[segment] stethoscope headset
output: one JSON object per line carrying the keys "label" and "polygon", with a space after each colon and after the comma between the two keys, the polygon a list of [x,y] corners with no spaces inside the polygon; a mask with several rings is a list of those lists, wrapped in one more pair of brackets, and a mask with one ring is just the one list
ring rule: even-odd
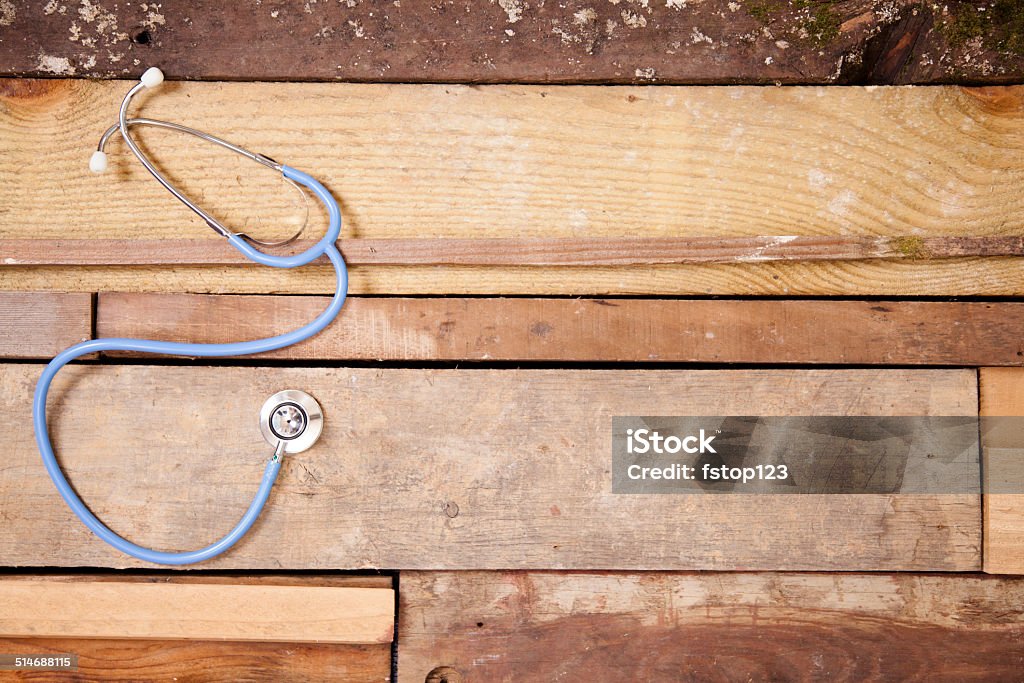
{"label": "stethoscope headset", "polygon": [[[125,351],[193,357],[222,357],[255,354],[279,349],[302,341],[320,332],[335,319],[347,298],[348,278],[345,262],[335,243],[340,235],[341,216],[338,204],[327,189],[312,176],[204,132],[171,122],[142,118],[129,118],[128,111],[133,97],[143,90],[155,88],[163,82],[163,74],[158,68],[149,68],[125,96],[120,107],[118,122],[103,134],[89,164],[93,172],[103,172],[107,168],[106,144],[115,133],[119,133],[129,149],[155,179],[175,197],[201,218],[245,257],[258,264],[287,269],[303,266],[322,256],[330,261],[336,273],[336,292],[326,309],[308,324],[282,335],[242,342],[198,344],[123,338],[99,338],[77,344],[61,352],[46,366],[36,386],[32,409],[36,441],[47,471],[67,505],[92,532],[117,549],[141,560],[164,565],[185,565],[210,559],[232,547],[249,531],[264,507],[280,470],[283,454],[301,452],[312,446],[322,432],[323,414],[317,402],[309,395],[297,390],[282,391],[269,398],[261,410],[260,429],[274,449],[254,498],[238,523],[221,539],[203,548],[186,552],[165,552],[142,547],[123,538],[101,522],[74,492],[56,459],[47,426],[46,403],[51,382],[65,364],[86,354],[108,351]],[[234,233],[178,190],[155,166],[130,135],[133,126],[154,126],[190,135],[232,151],[280,173],[287,182],[305,188],[321,201],[327,211],[329,223],[325,236],[312,247],[294,255],[271,255],[257,248],[287,244],[299,235],[278,243],[262,242],[242,233]]]}

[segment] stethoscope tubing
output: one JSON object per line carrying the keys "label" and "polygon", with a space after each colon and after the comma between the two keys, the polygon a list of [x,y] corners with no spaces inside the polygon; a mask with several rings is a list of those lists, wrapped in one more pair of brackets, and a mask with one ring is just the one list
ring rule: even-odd
{"label": "stethoscope tubing", "polygon": [[332,263],[336,274],[336,291],[327,308],[309,323],[287,333],[267,338],[238,342],[209,344],[170,342],[128,338],[102,338],[86,341],[66,349],[50,361],[38,380],[33,398],[32,413],[36,440],[45,468],[61,496],[72,511],[94,534],[118,550],[138,559],[161,565],[185,565],[211,559],[235,545],[252,527],[266,503],[281,466],[281,457],[276,453],[267,464],[260,484],[254,498],[238,523],[221,539],[203,548],[185,552],[165,552],[143,547],[126,540],[101,522],[87,507],[71,486],[58,463],[50,438],[46,417],[46,403],[52,381],[67,363],[86,354],[105,351],[124,351],[193,357],[243,356],[275,350],[300,342],[320,332],[336,318],[345,302],[348,289],[347,267],[335,243],[340,235],[341,219],[340,210],[332,195],[314,177],[284,165],[281,172],[288,178],[308,188],[324,205],[328,211],[329,227],[323,239],[302,253],[289,256],[275,256],[260,251],[237,235],[228,236],[228,241],[249,259],[263,265],[281,268],[293,268],[308,264],[323,255]]}

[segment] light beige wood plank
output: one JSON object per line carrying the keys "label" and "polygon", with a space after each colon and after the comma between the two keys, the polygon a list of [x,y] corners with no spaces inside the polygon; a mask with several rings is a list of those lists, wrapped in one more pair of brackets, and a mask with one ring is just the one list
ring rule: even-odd
{"label": "light beige wood plank", "polygon": [[0,602],[5,606],[0,616],[0,637],[52,637],[166,639],[340,643],[363,644],[390,642],[392,636],[394,595],[390,589],[372,588],[302,586],[92,581],[67,582],[40,580],[0,580]]}
{"label": "light beige wood plank", "polygon": [[[346,222],[343,237],[594,237],[965,235],[1013,235],[1024,201],[1018,190],[1024,180],[1024,89],[888,88],[676,88],[497,86],[492,87],[308,84],[175,83],[145,99],[139,112],[206,128],[314,173],[341,199]],[[106,129],[125,88],[124,82],[6,82],[0,102],[0,135],[10,152],[0,162],[0,181],[9,210],[0,215],[0,234],[12,238],[181,238],[208,235],[208,228],[173,202],[115,142],[111,148],[113,171],[97,179],[85,167],[94,140],[82,131]],[[950,264],[920,263],[913,281],[895,263],[855,269],[836,263],[801,269],[698,267],[695,272],[670,266],[665,274],[628,272],[546,273],[509,269],[484,275],[452,269],[375,272],[369,280],[355,279],[355,291],[609,293],[613,292],[814,293],[1010,293],[1024,291],[1024,276],[1018,262],[958,260]],[[274,175],[187,138],[150,130],[139,132],[162,166],[222,219],[265,238],[281,237],[301,222],[302,211]],[[243,276],[205,273],[188,285],[190,291],[270,291],[281,276],[262,269]],[[145,272],[86,271],[64,276],[72,288],[123,289],[154,288]],[[46,271],[4,269],[0,286],[17,290],[53,281]],[[287,291],[323,292],[330,286],[323,279],[293,276]],[[47,190],[52,177],[60,177],[60,202]],[[231,285],[215,283],[220,278],[245,278]]]}
{"label": "light beige wood plank", "polygon": [[[851,364],[1016,365],[1023,363],[1020,329],[1024,328],[1024,304],[1015,302],[775,301],[617,299],[350,297],[339,320],[308,341],[260,357],[304,359],[475,360],[798,363]],[[219,343],[270,336],[299,327],[327,307],[327,297],[237,296],[111,293],[98,295],[97,336]]]}
{"label": "light beige wood plank", "polygon": [[1021,672],[1021,636],[1024,631],[1024,580],[968,575],[727,573],[707,574],[627,573],[449,572],[445,573],[402,572],[398,642],[400,683],[520,681],[685,680],[891,681],[924,678],[931,680],[1016,680]]}
{"label": "light beige wood plank", "polygon": [[44,358],[52,356],[69,346],[91,338],[92,326],[92,295],[81,293],[24,292],[0,292],[0,358]]}
{"label": "light beige wood plank", "polygon": [[[683,371],[443,370],[110,366],[69,366],[54,385],[49,412],[56,449],[74,486],[101,519],[137,543],[168,550],[200,547],[224,533],[249,502],[270,451],[255,425],[264,398],[283,388],[302,388],[317,397],[326,412],[325,435],[312,451],[287,459],[265,512],[243,543],[205,566],[228,568],[322,568],[481,569],[500,568],[977,570],[980,566],[980,499],[978,495],[819,495],[629,496],[610,493],[610,424],[614,415],[828,414],[849,415],[976,415],[976,373],[962,370]],[[30,430],[18,429],[10,436],[0,487],[0,555],[16,566],[138,566],[93,537],[68,511],[43,472]],[[14,414],[26,410],[39,366],[0,366],[0,412]]]}
{"label": "light beige wood plank", "polygon": [[[984,570],[991,573],[1004,574],[1024,574],[1024,495],[1012,493],[988,493],[983,497],[984,507]],[[1013,368],[981,368],[980,373],[980,409],[983,416],[1024,416],[1024,370]],[[1024,451],[1021,444],[995,443],[992,435],[986,435],[982,445],[985,461],[983,472],[987,480],[994,481],[1021,480],[1024,476]]]}
{"label": "light beige wood plank", "polygon": [[[439,267],[427,266],[351,267],[349,291],[354,294],[385,294],[490,295],[513,294],[593,296],[618,295],[868,295],[891,296],[937,295],[1024,295],[1024,269],[1017,258],[992,258],[931,261],[867,261],[822,263],[779,263],[576,268],[572,267],[529,268]],[[224,267],[212,268],[178,266],[170,267],[16,267],[0,268],[0,290],[44,290],[153,292],[325,294],[334,292],[335,276],[331,269],[315,266],[287,271],[257,267]]]}

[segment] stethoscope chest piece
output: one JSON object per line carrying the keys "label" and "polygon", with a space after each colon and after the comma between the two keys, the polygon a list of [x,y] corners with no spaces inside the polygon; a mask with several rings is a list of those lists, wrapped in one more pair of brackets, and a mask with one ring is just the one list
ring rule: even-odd
{"label": "stethoscope chest piece", "polygon": [[323,424],[323,413],[317,401],[307,393],[296,390],[285,390],[272,395],[262,406],[260,413],[260,429],[265,439],[280,452],[292,454],[305,451],[312,447],[321,435]]}

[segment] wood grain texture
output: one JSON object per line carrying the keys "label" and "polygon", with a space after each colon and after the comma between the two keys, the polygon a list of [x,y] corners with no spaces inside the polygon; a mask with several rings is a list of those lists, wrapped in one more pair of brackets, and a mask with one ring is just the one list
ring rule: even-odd
{"label": "wood grain texture", "polygon": [[[878,296],[997,296],[1024,296],[1024,271],[1018,258],[927,261],[799,263],[574,268],[423,267],[354,267],[349,269],[349,291],[353,294],[443,295],[550,295],[573,296],[645,295],[681,296],[692,295],[722,295],[793,296],[797,295]],[[86,292],[103,291],[280,294],[322,294],[334,292],[335,276],[332,269],[315,266],[286,271],[249,267],[245,268],[169,267],[0,267],[0,289],[38,291],[59,289]]]}
{"label": "wood grain texture", "polygon": [[0,677],[4,680],[45,681],[158,681],[168,683],[269,683],[290,682],[303,683],[313,680],[340,680],[349,683],[382,683],[390,678],[391,646],[387,644],[366,645],[248,642],[175,641],[30,638],[0,638],[0,650],[6,653],[61,654],[78,654],[78,670],[72,674],[60,672],[4,672]]}
{"label": "wood grain texture", "polygon": [[[266,396],[290,386],[316,395],[326,413],[324,436],[312,451],[286,460],[270,502],[251,533],[231,552],[203,566],[227,568],[324,568],[481,569],[500,568],[977,570],[980,566],[980,499],[978,495],[627,496],[610,494],[610,424],[613,415],[832,414],[974,415],[977,410],[975,373],[961,370],[679,371],[432,370],[168,367],[69,366],[51,390],[50,421],[56,449],[71,482],[100,518],[135,542],[165,550],[196,547],[223,533],[248,503],[270,451],[253,423]],[[0,555],[12,566],[137,566],[93,537],[67,510],[44,473],[27,423],[12,432],[0,487]],[[29,401],[39,366],[0,366],[0,412],[19,415]]]}
{"label": "wood grain texture", "polygon": [[911,1],[856,0],[822,3],[742,1],[589,3],[576,0],[560,3],[505,0],[484,3],[465,0],[342,3],[290,0],[243,7],[206,0],[177,4],[37,3],[15,0],[6,4],[0,41],[0,61],[6,74],[108,77],[136,73],[141,65],[158,64],[174,78],[285,80],[457,81],[761,83],[910,83],[1019,81],[1024,73],[1019,5],[1011,0],[954,3],[946,7]]}
{"label": "wood grain texture", "polygon": [[[962,257],[1024,256],[1024,237],[1002,236],[966,237],[826,237],[770,236],[727,238],[676,237],[650,238],[561,238],[423,239],[413,238],[375,239],[358,238],[344,240],[339,246],[347,265],[401,265],[518,266],[615,266],[669,264],[742,263],[782,261],[838,261],[880,259],[938,259]],[[140,240],[108,239],[49,240],[31,239],[0,239],[0,253],[8,254],[0,266],[101,265],[252,265],[250,261],[223,240],[195,239]],[[297,240],[280,253],[298,254],[316,245],[316,240]],[[313,264],[330,265],[326,257],[319,257]]]}
{"label": "wood grain texture", "polygon": [[904,680],[955,681],[1017,681],[1024,666],[1024,579],[971,576],[772,574],[719,574],[437,573],[403,572],[401,582],[398,680],[403,683],[475,682],[516,681],[673,680],[728,681],[766,680],[858,682]]}
{"label": "wood grain texture", "polygon": [[[1024,495],[1009,493],[988,493],[983,497],[984,509],[984,570],[991,573],[1004,574],[1024,574]],[[981,368],[980,373],[980,408],[982,416],[1024,416],[1024,372],[1009,368]],[[984,475],[993,480],[1014,478],[1019,480],[1024,472],[1024,452],[1019,444],[994,443],[987,435],[982,444],[985,461]]]}
{"label": "wood grain texture", "polygon": [[[1024,181],[1024,88],[952,89],[898,89],[629,88],[506,86],[483,87],[390,85],[174,83],[145,101],[139,112],[202,127],[315,173],[340,198],[345,219],[344,238],[503,238],[740,237],[1019,236],[1016,219],[1024,210],[1019,188]],[[112,173],[96,178],[85,167],[93,143],[82,132],[104,130],[124,91],[124,82],[4,81],[0,106],[0,137],[11,151],[0,162],[0,180],[9,209],[0,215],[0,232],[6,239],[175,239],[212,234],[125,157],[122,143],[111,143]],[[1016,258],[985,261],[965,258],[943,261],[688,266],[606,267],[583,273],[553,269],[396,266],[352,275],[355,292],[626,293],[632,291],[742,293],[1011,293],[1024,290],[1024,272]],[[189,193],[228,224],[268,239],[288,235],[304,218],[300,203],[270,172],[186,138],[145,129],[139,135],[158,161]],[[21,290],[34,285],[106,290],[155,288],[147,279],[189,281],[188,291],[327,291],[321,268],[288,275],[261,268],[238,273],[176,267],[170,272],[78,268],[67,272],[14,266],[0,270],[0,288]],[[239,102],[251,103],[244,118],[237,117]],[[54,177],[60,177],[59,202],[54,202]],[[320,228],[315,210],[309,235]]]}
{"label": "wood grain texture", "polygon": [[0,618],[0,637],[165,639],[367,644],[391,642],[394,619],[394,595],[391,589],[343,587],[182,583],[151,583],[132,581],[48,581],[42,577],[37,580],[0,581],[0,600],[5,606]]}
{"label": "wood grain texture", "polygon": [[[77,679],[88,680],[205,682],[343,680],[358,683],[379,683],[390,677],[391,645],[386,643],[363,645],[264,642],[62,638],[0,638],[0,653],[78,654]],[[36,581],[44,577],[47,582],[134,582],[164,584],[287,586],[392,589],[392,578],[384,576],[264,574],[226,575],[190,572],[169,574],[5,574],[3,581]],[[66,681],[70,676],[62,672],[5,673],[0,676],[6,679],[42,681]]]}
{"label": "wood grain texture", "polygon": [[[971,366],[1024,364],[1020,330],[1024,328],[1024,304],[869,301],[736,301],[720,300],[393,298],[351,297],[338,321],[310,340],[260,357],[311,360],[356,360],[596,361],[731,363],[918,364]],[[327,306],[327,297],[233,296],[111,293],[99,295],[97,306],[97,336],[217,343],[270,336],[303,325]]]}
{"label": "wood grain texture", "polygon": [[77,294],[46,292],[0,292],[0,358],[45,358],[56,354],[72,345],[92,337],[92,295],[81,293]]}
{"label": "wood grain texture", "polygon": [[47,358],[74,344],[92,338],[92,296],[84,293],[20,292],[0,292],[0,358]]}

